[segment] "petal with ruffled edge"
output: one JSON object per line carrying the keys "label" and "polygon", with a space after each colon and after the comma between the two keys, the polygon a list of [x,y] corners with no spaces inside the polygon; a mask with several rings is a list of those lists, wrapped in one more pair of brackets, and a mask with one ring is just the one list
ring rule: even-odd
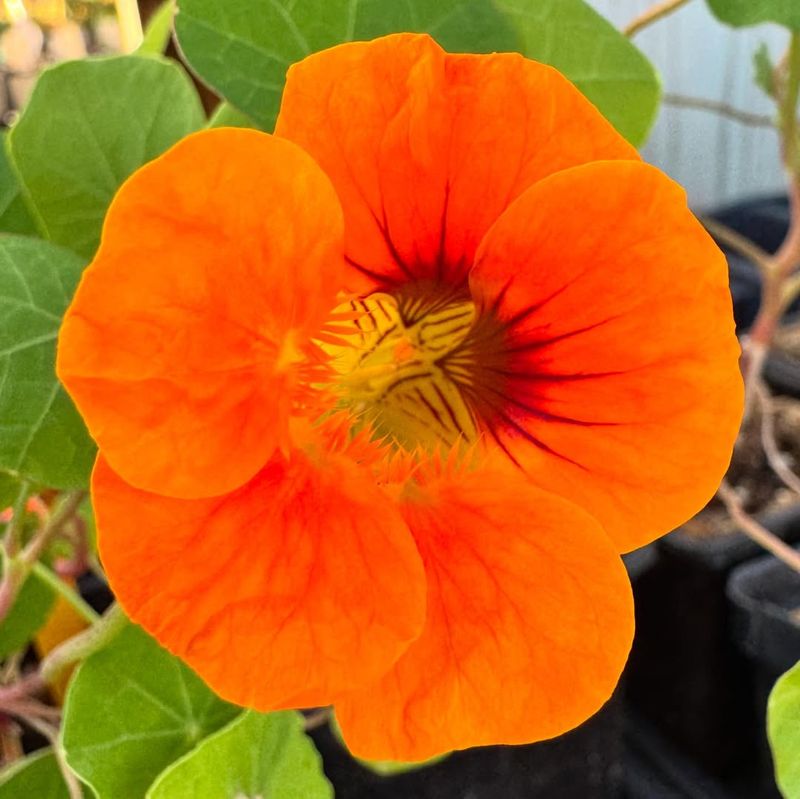
{"label": "petal with ruffled edge", "polygon": [[99,550],[113,590],[125,612],[172,652],[182,658],[224,699],[261,710],[329,704],[342,694],[376,679],[396,660],[421,629],[425,613],[425,580],[420,557],[407,527],[396,508],[370,479],[368,473],[341,452],[310,459],[296,452],[288,462],[279,454],[245,486],[224,497],[186,501],[147,493],[127,485],[100,457],[94,471],[92,488],[97,517]]}
{"label": "petal with ruffled edge", "polygon": [[533,182],[564,168],[599,159],[637,159],[637,153],[570,82],[554,69],[514,54],[450,55],[426,35],[396,34],[370,42],[345,44],[313,55],[290,68],[276,131],[308,150],[333,180],[345,210],[347,255],[368,279],[363,288],[388,287],[411,280],[431,280],[462,285],[481,238],[509,203]]}
{"label": "petal with ruffled edge", "polygon": [[674,528],[700,509],[714,493],[728,465],[741,418],[743,394],[725,258],[687,208],[684,191],[655,168],[639,163],[609,162],[582,166],[554,175],[529,189],[503,214],[482,243],[469,283],[487,321],[475,331],[460,358],[473,364],[473,385],[465,388],[485,428],[523,466],[536,484],[576,501],[601,521],[622,552],[633,549]]}
{"label": "petal with ruffled edge", "polygon": [[384,677],[371,687],[353,693],[335,705],[345,742],[356,756],[374,759],[421,760],[449,750],[496,743],[518,744],[550,738],[571,729],[596,712],[612,694],[627,657],[633,634],[633,604],[627,573],[612,544],[595,520],[576,506],[556,496],[531,487],[521,473],[508,463],[466,471],[428,472],[403,505],[403,513],[422,553],[428,580],[428,617],[422,634]]}
{"label": "petal with ruffled edge", "polygon": [[314,354],[307,343],[334,305],[343,272],[342,213],[329,180],[309,157],[291,142],[254,131],[223,129],[193,134],[133,175],[121,188],[109,209],[99,251],[83,277],[61,329],[57,370],[109,463],[131,484],[164,494],[189,498],[223,493],[244,483],[264,464],[285,436],[287,420],[303,368],[313,368]]}

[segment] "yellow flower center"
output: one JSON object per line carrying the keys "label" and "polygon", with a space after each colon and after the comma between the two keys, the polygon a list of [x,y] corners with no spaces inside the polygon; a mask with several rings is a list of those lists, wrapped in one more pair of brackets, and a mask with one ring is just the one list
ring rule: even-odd
{"label": "yellow flower center", "polygon": [[[332,364],[337,374],[336,384],[341,393],[343,403],[362,420],[372,424],[378,436],[386,436],[409,451],[420,445],[428,450],[440,446],[451,447],[460,440],[467,442],[475,440],[478,432],[473,414],[465,401],[452,373],[453,357],[472,328],[476,314],[474,303],[462,297],[445,296],[433,301],[421,291],[417,297],[376,294],[348,305],[359,317],[352,322],[353,332],[342,337],[342,346],[326,348],[333,357]],[[341,306],[337,312],[348,310]]]}

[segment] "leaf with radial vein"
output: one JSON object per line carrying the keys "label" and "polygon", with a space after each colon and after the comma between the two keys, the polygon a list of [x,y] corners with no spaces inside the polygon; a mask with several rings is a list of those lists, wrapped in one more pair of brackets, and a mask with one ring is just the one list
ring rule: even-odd
{"label": "leaf with radial vein", "polygon": [[22,196],[19,182],[10,162],[7,147],[7,133],[0,131],[0,232],[30,235],[37,235],[39,232],[31,214]]}
{"label": "leaf with radial vein", "polygon": [[0,773],[0,799],[70,799],[70,795],[55,757],[50,748],[35,753],[15,763]]}
{"label": "leaf with radial vein", "polygon": [[121,631],[108,646],[90,657],[82,664],[71,681],[64,710],[63,741],[69,766],[97,792],[99,799],[142,799],[153,780],[168,766],[191,750],[198,742],[230,721],[241,710],[216,697],[188,667],[161,647],[139,627],[131,625]]}
{"label": "leaf with radial vein", "polygon": [[60,488],[80,487],[86,484],[93,461],[95,448],[77,411],[56,378],[54,365],[57,335],[62,316],[71,298],[84,265],[84,261],[72,252],[38,239],[10,235],[0,237],[0,468],[20,473],[48,486]]}
{"label": "leaf with radial vein", "polygon": [[293,711],[264,714],[251,711],[244,713],[223,729],[208,738],[162,774],[148,791],[146,799],[194,799],[199,796],[220,799],[254,799],[261,797],[279,799],[332,799],[333,792],[322,771],[321,758],[308,737],[304,734],[302,717]]}
{"label": "leaf with radial vein", "polygon": [[54,590],[35,573],[31,573],[25,581],[10,611],[0,624],[0,660],[25,648],[36,633],[45,623],[56,599]]}
{"label": "leaf with radial vein", "polygon": [[768,706],[768,733],[775,763],[776,779],[785,799],[800,799],[800,720],[800,661],[795,666],[783,675],[777,682],[770,696]]}
{"label": "leaf with radial vein", "polygon": [[496,5],[510,17],[522,38],[522,52],[530,58],[552,65],[568,77],[604,114],[625,137],[635,145],[643,144],[656,117],[661,93],[659,78],[652,65],[642,53],[612,25],[582,0],[495,0]]}
{"label": "leaf with radial vein", "polygon": [[800,30],[800,3],[796,0],[708,0],[708,4],[714,14],[722,21],[736,27],[756,25],[760,23],[771,22],[780,24],[795,30]]}
{"label": "leaf with radial vein", "polygon": [[410,0],[388,3],[383,0],[257,0],[179,0],[176,32],[184,54],[195,71],[230,102],[268,131],[274,126],[288,66],[315,51],[349,40],[363,40],[398,31],[428,32],[448,50],[458,52],[518,51],[561,68],[634,143],[641,143],[653,120],[659,97],[659,85],[652,66],[630,42],[581,0]]}
{"label": "leaf with radial vein", "polygon": [[52,67],[41,74],[26,108],[10,135],[11,156],[46,237],[88,258],[94,254],[99,241],[102,224],[109,203],[123,181],[140,166],[159,155],[185,135],[203,126],[205,119],[199,99],[186,73],[174,62],[155,57],[134,55],[66,62]]}

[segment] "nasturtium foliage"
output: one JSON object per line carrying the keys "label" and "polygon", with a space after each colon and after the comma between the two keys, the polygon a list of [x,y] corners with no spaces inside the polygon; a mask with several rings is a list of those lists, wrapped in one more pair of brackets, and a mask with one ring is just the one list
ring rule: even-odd
{"label": "nasturtium foliage", "polygon": [[582,0],[495,0],[496,5],[508,15],[521,37],[521,51],[528,57],[554,66],[571,80],[604,114],[628,140],[637,145],[644,142],[655,119],[660,99],[660,81],[654,68],[647,58],[610,23]]}
{"label": "nasturtium foliage", "polygon": [[25,648],[39,629],[44,625],[56,599],[53,589],[35,573],[29,574],[8,614],[0,623],[0,659]]}
{"label": "nasturtium foliage", "polygon": [[768,22],[774,22],[788,27],[795,30],[800,30],[800,4],[795,0],[708,0],[708,4],[713,13],[722,21],[733,26],[748,26]]}
{"label": "nasturtium foliage", "polygon": [[19,182],[10,162],[7,147],[7,133],[3,132],[0,135],[0,233],[15,233],[29,235],[38,235],[39,231],[21,193]]}
{"label": "nasturtium foliage", "polygon": [[67,62],[51,67],[41,75],[25,110],[10,134],[11,156],[44,236],[88,258],[96,251],[107,206],[123,181],[137,168],[165,151],[176,141],[205,124],[201,104],[188,76],[177,63],[156,57],[132,55]]}
{"label": "nasturtium foliage", "polygon": [[258,126],[252,119],[226,101],[222,101],[218,106],[207,123],[207,127],[211,128],[220,127],[228,127],[257,128]]}
{"label": "nasturtium foliage", "polygon": [[0,468],[18,473],[48,486],[61,488],[85,486],[93,462],[95,448],[78,413],[58,381],[54,371],[56,341],[62,316],[70,300],[84,266],[84,260],[68,250],[38,239],[21,236],[0,236]]}
{"label": "nasturtium foliage", "polygon": [[310,53],[345,41],[370,39],[396,31],[428,32],[446,49],[455,52],[516,51],[557,66],[588,95],[629,140],[641,144],[655,116],[661,88],[652,66],[633,45],[582,0],[541,0],[535,4],[524,0],[409,0],[391,4],[375,0],[226,0],[180,0],[175,32],[187,60],[205,81],[265,130],[271,130],[276,119],[287,68]]}
{"label": "nasturtium foliage", "polygon": [[88,658],[80,667],[71,681],[65,705],[62,738],[69,765],[103,799],[142,799],[153,781],[165,768],[188,752],[208,735],[229,722],[239,713],[239,709],[217,698],[189,668],[161,647],[139,627],[131,625],[122,630],[106,647]]}
{"label": "nasturtium foliage", "polygon": [[0,512],[12,506],[20,494],[21,482],[18,476],[10,472],[0,468]]}
{"label": "nasturtium foliage", "polygon": [[147,793],[146,799],[194,799],[198,797],[213,797],[217,799],[255,799],[261,797],[279,799],[332,799],[333,791],[322,771],[320,756],[303,730],[302,716],[294,712],[263,714],[250,711],[242,714],[226,727],[209,737],[183,758],[162,773]]}
{"label": "nasturtium foliage", "polygon": [[151,16],[144,32],[143,40],[138,49],[139,54],[163,54],[167,47],[171,37],[176,6],[175,0],[163,0],[161,4]]}
{"label": "nasturtium foliage", "polygon": [[757,85],[770,97],[775,99],[777,95],[775,83],[775,66],[771,58],[768,46],[763,42],[756,51],[753,56],[754,78]]}
{"label": "nasturtium foliage", "polygon": [[70,795],[52,750],[44,749],[20,760],[0,773],[0,799],[70,799]]}
{"label": "nasturtium foliage", "polygon": [[777,783],[786,799],[800,799],[800,722],[800,662],[778,680],[770,696],[768,706],[768,733],[775,763]]}

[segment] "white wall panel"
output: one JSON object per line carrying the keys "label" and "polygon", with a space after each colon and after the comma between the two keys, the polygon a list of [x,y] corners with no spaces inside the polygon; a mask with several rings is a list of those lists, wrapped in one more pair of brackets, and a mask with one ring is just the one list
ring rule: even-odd
{"label": "white wall panel", "polygon": [[[686,187],[693,205],[702,209],[750,196],[781,191],[783,184],[776,134],[772,130],[756,128],[700,110],[677,108],[664,105],[644,151],[645,158],[663,169]],[[674,14],[638,34],[635,41],[660,71],[666,93],[720,101],[753,113],[772,114],[775,108],[753,81],[752,55],[762,42],[767,44],[775,59],[779,59],[788,43],[788,33],[777,26],[766,25],[736,30],[722,25],[709,13],[704,0],[694,0]],[[655,0],[588,0],[598,11],[620,27],[651,5]]]}

